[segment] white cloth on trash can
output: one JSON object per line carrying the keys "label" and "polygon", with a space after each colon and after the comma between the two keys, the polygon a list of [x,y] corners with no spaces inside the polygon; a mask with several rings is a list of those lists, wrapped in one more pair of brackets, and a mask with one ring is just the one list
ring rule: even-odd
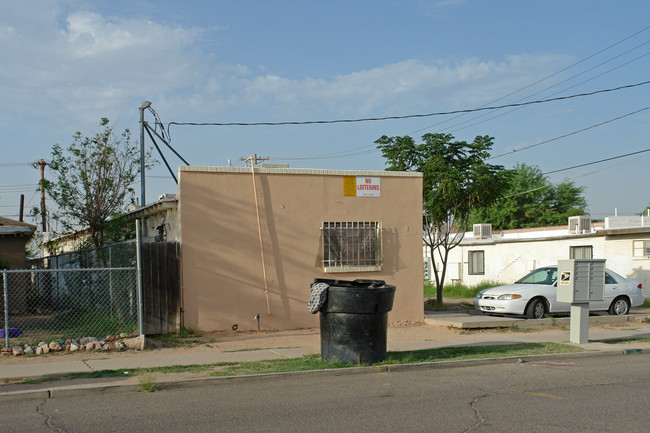
{"label": "white cloth on trash can", "polygon": [[312,285],[310,298],[308,302],[307,309],[310,313],[315,314],[320,310],[322,306],[325,302],[327,298],[329,285],[326,283],[320,282]]}

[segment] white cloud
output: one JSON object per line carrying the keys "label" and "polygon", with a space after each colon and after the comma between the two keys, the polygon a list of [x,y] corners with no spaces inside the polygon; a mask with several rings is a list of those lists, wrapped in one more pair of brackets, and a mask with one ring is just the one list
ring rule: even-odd
{"label": "white cloud", "polygon": [[551,73],[558,65],[566,61],[565,57],[549,55],[538,56],[526,55],[516,55],[499,62],[468,59],[459,62],[441,61],[431,64],[416,60],[408,60],[379,67],[336,76],[329,79],[307,77],[303,79],[294,80],[271,74],[249,77],[236,74],[224,74],[212,80],[221,84],[203,87],[205,105],[223,109],[231,103],[253,106],[266,105],[270,107],[281,105],[291,111],[316,105],[325,106],[329,111],[346,115],[391,114],[404,114],[404,110],[423,109],[432,110],[475,106],[503,96]]}
{"label": "white cloud", "polygon": [[465,59],[457,61],[441,60],[429,63],[413,59],[331,77],[308,77],[292,79],[271,73],[259,73],[245,65],[231,64],[199,49],[199,40],[208,30],[156,22],[147,19],[106,17],[94,12],[62,12],[53,1],[44,1],[40,7],[16,7],[0,21],[0,53],[5,60],[0,66],[0,107],[15,112],[33,114],[55,113],[70,117],[109,115],[144,99],[166,104],[172,115],[224,110],[246,112],[249,108],[272,114],[315,112],[314,106],[331,115],[351,116],[408,114],[416,110],[434,111],[481,104],[507,93],[549,73],[567,58],[551,55],[515,55],[503,60]]}
{"label": "white cloud", "polygon": [[192,76],[195,67],[201,68],[202,58],[193,51],[193,45],[201,32],[199,29],[178,27],[137,19],[109,19],[95,13],[77,12],[60,17],[49,9],[36,7],[32,10],[15,9],[5,18],[0,18],[0,51],[5,61],[0,68],[0,88],[4,96],[0,104],[14,111],[32,114],[57,112],[61,114],[79,114],[88,110],[108,110],[117,108],[128,99],[148,94],[162,94],[183,85],[183,80]]}

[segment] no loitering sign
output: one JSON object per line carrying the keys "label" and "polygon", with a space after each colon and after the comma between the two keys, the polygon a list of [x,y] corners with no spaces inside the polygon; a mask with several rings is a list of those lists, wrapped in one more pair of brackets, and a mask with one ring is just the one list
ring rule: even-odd
{"label": "no loitering sign", "polygon": [[345,197],[380,197],[381,193],[380,177],[348,176],[343,176],[343,191]]}

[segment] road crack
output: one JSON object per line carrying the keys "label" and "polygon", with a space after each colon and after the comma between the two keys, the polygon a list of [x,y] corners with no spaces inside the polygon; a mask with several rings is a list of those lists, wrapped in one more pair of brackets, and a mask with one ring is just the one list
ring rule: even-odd
{"label": "road crack", "polygon": [[58,427],[54,426],[52,422],[52,415],[43,411],[43,407],[47,402],[47,400],[45,400],[36,407],[37,413],[45,418],[45,423],[48,427],[54,431],[61,433],[66,433],[65,430],[59,429]]}
{"label": "road crack", "polygon": [[476,428],[482,424],[487,420],[482,416],[477,404],[481,399],[494,395],[495,394],[484,394],[473,399],[469,406],[474,410],[477,420],[478,421],[463,432],[464,433],[469,432]]}

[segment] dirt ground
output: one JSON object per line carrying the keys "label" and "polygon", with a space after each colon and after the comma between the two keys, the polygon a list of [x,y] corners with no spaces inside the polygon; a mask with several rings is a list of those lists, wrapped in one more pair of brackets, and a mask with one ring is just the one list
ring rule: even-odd
{"label": "dirt ground", "polygon": [[[148,349],[142,352],[129,350],[120,352],[84,352],[48,354],[43,356],[23,357],[4,356],[0,358],[0,366],[19,363],[33,363],[75,361],[155,356],[174,356],[212,351],[222,352],[274,348],[302,347],[312,350],[316,353],[320,352],[320,331],[316,328],[288,331],[232,332],[213,332],[174,341],[191,340],[191,345],[182,347],[167,347],[170,345],[154,338],[148,338]],[[0,393],[6,392],[44,389],[128,385],[143,386],[143,378],[159,387],[179,381],[198,380],[210,377],[211,369],[198,372],[166,373],[156,372],[140,376],[127,375],[119,377],[108,377],[93,379],[67,379],[37,383],[24,382],[20,379],[7,380],[0,384]],[[508,329],[465,330],[425,324],[409,326],[389,326],[387,339],[389,343],[416,341],[424,341],[447,342],[451,345],[462,344],[463,340],[476,337],[478,333],[487,339],[497,339],[505,333],[518,332]],[[568,330],[561,327],[527,329],[526,333],[535,333],[536,336],[566,334]],[[611,329],[630,328],[630,322],[614,325],[595,325]],[[650,331],[650,325],[644,324],[638,327],[647,327]],[[213,371],[224,367],[215,366]]]}
{"label": "dirt ground", "polygon": [[[4,356],[0,358],[0,366],[23,363],[57,362],[129,357],[145,357],[150,355],[163,356],[174,356],[186,353],[202,353],[210,351],[225,352],[260,349],[301,347],[320,353],[320,332],[318,328],[284,331],[263,330],[259,332],[238,332],[228,331],[205,333],[198,336],[174,339],[174,343],[184,343],[180,347],[171,343],[162,341],[154,337],[147,337],[147,349],[143,352],[128,350],[119,352],[113,351],[107,352],[101,351],[65,353],[60,352],[37,356],[25,357]],[[466,336],[473,333],[490,334],[504,333],[504,330],[482,330],[470,331],[425,324],[407,326],[388,326],[387,342],[432,341],[449,341],[451,345],[458,343]],[[531,331],[540,334],[561,332],[557,329],[546,329],[542,328]]]}

